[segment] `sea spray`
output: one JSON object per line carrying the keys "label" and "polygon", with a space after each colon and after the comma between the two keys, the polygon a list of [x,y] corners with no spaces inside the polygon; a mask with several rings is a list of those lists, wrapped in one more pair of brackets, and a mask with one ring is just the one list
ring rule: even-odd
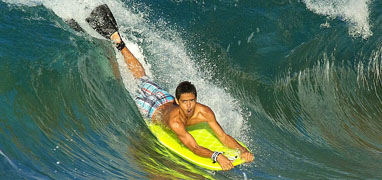
{"label": "sea spray", "polygon": [[368,5],[370,4],[369,0],[303,0],[303,1],[308,9],[317,14],[326,16],[331,19],[339,18],[349,24],[349,34],[355,37],[359,36],[366,39],[373,35],[371,30],[371,26],[369,20],[369,14],[370,14]]}

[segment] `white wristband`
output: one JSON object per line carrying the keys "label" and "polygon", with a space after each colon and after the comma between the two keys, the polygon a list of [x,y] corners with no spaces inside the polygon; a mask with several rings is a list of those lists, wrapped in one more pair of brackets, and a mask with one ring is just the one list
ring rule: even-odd
{"label": "white wristband", "polygon": [[216,164],[217,158],[220,154],[223,154],[223,152],[220,152],[214,151],[211,157],[211,158],[214,164],[215,162]]}

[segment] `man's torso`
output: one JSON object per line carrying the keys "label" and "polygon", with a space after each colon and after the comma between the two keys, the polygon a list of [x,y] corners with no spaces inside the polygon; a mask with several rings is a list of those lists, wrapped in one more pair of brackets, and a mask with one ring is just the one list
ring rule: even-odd
{"label": "man's torso", "polygon": [[171,102],[164,104],[157,109],[156,110],[153,115],[152,120],[153,122],[157,123],[161,123],[168,127],[169,127],[169,124],[175,122],[173,121],[178,121],[182,123],[185,127],[204,122],[207,120],[203,117],[203,112],[202,110],[204,105],[198,103],[196,104],[194,113],[189,119],[181,118],[180,115],[180,107],[172,102]]}

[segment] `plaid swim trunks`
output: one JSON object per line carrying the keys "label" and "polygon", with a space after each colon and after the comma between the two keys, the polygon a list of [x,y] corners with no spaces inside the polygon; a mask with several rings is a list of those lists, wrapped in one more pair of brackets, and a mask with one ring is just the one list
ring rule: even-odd
{"label": "plaid swim trunks", "polygon": [[135,100],[137,105],[141,111],[142,115],[151,119],[156,109],[160,106],[168,102],[174,101],[174,97],[167,92],[151,81],[145,76],[140,79],[139,89],[139,93],[136,99]]}

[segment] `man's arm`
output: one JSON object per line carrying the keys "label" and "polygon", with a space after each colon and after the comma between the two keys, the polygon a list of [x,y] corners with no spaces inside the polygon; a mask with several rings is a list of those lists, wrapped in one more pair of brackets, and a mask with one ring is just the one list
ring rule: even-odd
{"label": "man's arm", "polygon": [[233,138],[230,135],[226,134],[222,128],[216,120],[214,112],[208,107],[206,106],[204,106],[203,111],[204,112],[203,115],[206,120],[211,128],[215,133],[215,134],[224,145],[230,148],[235,149],[239,149],[241,153],[241,158],[247,162],[250,162],[254,160],[254,158],[253,154],[248,151],[247,149],[242,146]]}
{"label": "man's arm", "polygon": [[[198,145],[192,135],[187,132],[185,128],[184,124],[183,124],[179,122],[172,122],[171,124],[170,122],[170,127],[176,135],[177,135],[181,142],[195,154],[202,157],[211,157],[213,153],[212,151],[208,149]],[[223,170],[229,170],[233,168],[234,167],[230,161],[224,156],[223,155],[219,155],[217,160]]]}

